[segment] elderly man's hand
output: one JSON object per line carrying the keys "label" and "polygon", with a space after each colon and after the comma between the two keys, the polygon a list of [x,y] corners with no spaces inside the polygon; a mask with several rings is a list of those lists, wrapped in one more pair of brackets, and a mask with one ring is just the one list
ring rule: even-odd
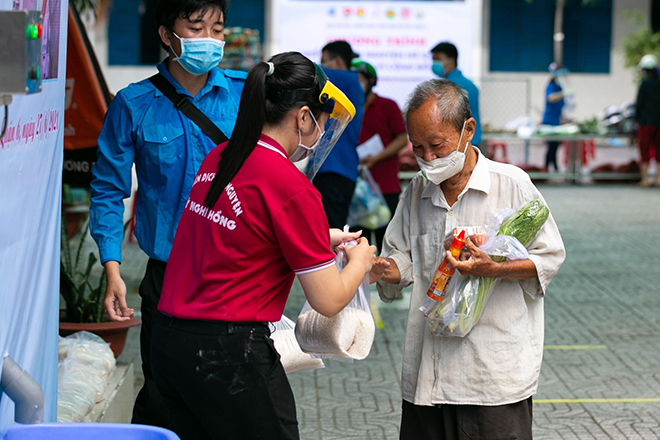
{"label": "elderly man's hand", "polygon": [[370,284],[378,282],[382,279],[387,282],[389,281],[387,272],[389,268],[391,273],[395,268],[394,275],[400,277],[396,263],[392,260],[380,257],[376,257],[373,265],[369,275],[370,279],[369,282]]}
{"label": "elderly man's hand", "polygon": [[456,268],[461,275],[470,275],[488,277],[497,277],[497,263],[492,260],[486,253],[476,246],[472,240],[468,237],[460,257],[458,261],[449,251],[446,252],[448,261],[452,267]]}

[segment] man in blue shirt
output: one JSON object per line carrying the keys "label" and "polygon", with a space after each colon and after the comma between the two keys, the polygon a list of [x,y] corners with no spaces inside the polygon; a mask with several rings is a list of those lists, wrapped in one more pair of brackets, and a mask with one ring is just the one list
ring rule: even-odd
{"label": "man in blue shirt", "polygon": [[[151,332],[155,319],[166,266],[177,226],[198,169],[207,153],[216,146],[200,128],[174,106],[149,80],[145,79],[120,90],[109,107],[103,128],[98,140],[98,160],[93,170],[90,216],[91,233],[98,245],[101,259],[107,273],[107,289],[104,303],[110,318],[116,321],[128,320],[134,311],[126,306],[126,286],[120,275],[121,249],[123,238],[123,199],[131,195],[132,165],[136,168],[138,182],[135,235],[141,248],[149,257],[146,273],[140,287],[142,322],[140,339],[145,383],[135,402],[132,422],[168,427],[167,412],[151,376],[150,349]],[[224,23],[228,0],[160,0],[156,12],[161,42],[170,56],[158,66],[158,70],[180,95],[184,95],[228,137],[232,135],[246,73],[216,68],[222,57],[224,44]]]}
{"label": "man in blue shirt", "polygon": [[356,115],[347,127],[322,165],[313,181],[314,186],[318,189],[322,197],[322,202],[331,228],[342,228],[346,223],[349,208],[357,180],[359,160],[356,149],[361,128],[364,109],[365,93],[359,81],[357,73],[349,71],[351,60],[356,56],[347,42],[343,41],[336,41],[328,44],[323,48],[321,62],[330,81],[343,91],[356,108]]}
{"label": "man in blue shirt", "polygon": [[456,46],[448,42],[441,42],[434,47],[431,51],[433,59],[432,71],[438,76],[453,82],[462,88],[467,91],[469,104],[472,115],[476,122],[474,137],[471,141],[472,145],[478,147],[485,155],[486,149],[481,147],[482,128],[480,124],[479,101],[479,91],[472,81],[465,77],[457,67],[458,53]]}
{"label": "man in blue shirt", "polygon": [[[542,124],[557,126],[561,124],[561,114],[565,103],[563,90],[557,79],[557,72],[560,71],[556,63],[552,62],[549,67],[549,71],[551,76],[545,92],[546,104]],[[557,163],[556,159],[559,142],[555,141],[549,141],[546,153],[545,165],[547,172],[551,171],[551,166],[554,166],[555,171],[558,171]]]}

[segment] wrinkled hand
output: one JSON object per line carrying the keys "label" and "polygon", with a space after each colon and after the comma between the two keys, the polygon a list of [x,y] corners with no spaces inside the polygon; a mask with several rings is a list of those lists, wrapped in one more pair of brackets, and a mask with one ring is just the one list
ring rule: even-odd
{"label": "wrinkled hand", "polygon": [[340,229],[336,228],[330,228],[330,239],[332,251],[336,253],[338,246],[342,244],[349,241],[356,240],[361,236],[362,232],[361,230],[357,232],[344,232]]}
{"label": "wrinkled hand", "polygon": [[114,275],[108,275],[106,292],[105,293],[104,306],[111,320],[116,321],[128,321],[134,313],[134,309],[127,307],[126,298],[126,285],[119,274]]}
{"label": "wrinkled hand", "polygon": [[488,277],[494,277],[496,272],[497,263],[492,260],[486,253],[476,246],[472,240],[468,236],[463,250],[465,254],[462,253],[458,261],[448,250],[446,253],[449,264],[458,270],[461,275],[468,275]]}
{"label": "wrinkled hand", "polygon": [[360,164],[364,165],[365,166],[371,171],[373,168],[378,162],[377,158],[374,156],[368,156],[360,160]]}
{"label": "wrinkled hand", "polygon": [[339,245],[337,248],[345,251],[349,262],[354,261],[361,261],[365,267],[365,274],[370,272],[374,263],[376,250],[377,250],[375,246],[369,244],[367,238],[361,237],[357,239],[358,244],[349,246]]}
{"label": "wrinkled hand", "polygon": [[381,280],[386,270],[386,269],[390,267],[390,262],[384,258],[380,257],[376,257],[376,258],[369,274],[369,284],[375,283]]}
{"label": "wrinkled hand", "polygon": [[[486,243],[487,237],[484,235],[478,234],[480,235],[471,235],[467,237],[471,240],[471,242],[477,246],[480,246]],[[460,253],[459,258],[460,261],[464,261],[470,258],[470,253],[467,248],[467,246],[464,246]],[[448,251],[453,243],[454,237],[451,233],[445,240],[444,245],[445,251]]]}

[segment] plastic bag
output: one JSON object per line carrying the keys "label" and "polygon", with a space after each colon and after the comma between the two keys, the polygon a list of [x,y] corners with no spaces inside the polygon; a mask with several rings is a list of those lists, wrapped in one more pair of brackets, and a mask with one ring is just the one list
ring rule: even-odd
{"label": "plastic bag", "polygon": [[102,371],[98,369],[98,364],[90,364],[71,358],[67,358],[59,365],[58,372],[58,388],[75,390],[84,395],[89,395],[94,404],[102,400],[106,384],[106,380],[103,376]]}
{"label": "plastic bag", "polygon": [[[324,358],[329,358],[346,362],[365,359],[370,351],[375,335],[375,324],[371,313],[369,279],[367,273],[354,297],[345,308],[332,318],[328,318],[313,310],[309,303],[305,302],[297,321],[295,328],[295,336],[303,352]],[[342,250],[336,255],[335,262],[340,272],[346,266],[345,254]]]}
{"label": "plastic bag", "polygon": [[[465,337],[478,322],[489,299],[492,292],[500,279],[474,276],[463,276],[456,272],[449,283],[446,296],[429,312],[425,315],[432,333],[437,336],[454,336]],[[494,215],[486,229],[487,241],[479,247],[496,261],[500,262],[505,260],[526,259],[529,255],[525,246],[529,246],[544,224],[549,214],[547,206],[538,200],[534,200],[517,211],[510,209],[504,210]]]}
{"label": "plastic bag", "polygon": [[64,338],[60,338],[58,350],[61,361],[58,370],[58,422],[83,422],[96,403],[102,400],[109,376],[116,366],[116,361],[109,344],[105,342],[98,336],[88,332],[79,332]]}
{"label": "plastic bag", "polygon": [[349,208],[347,223],[352,226],[361,226],[370,229],[377,229],[387,225],[391,217],[391,212],[386,202],[378,185],[374,180],[367,167],[362,166],[359,171],[359,175],[351,202]]}
{"label": "plastic bag", "polygon": [[280,360],[286,373],[309,369],[323,368],[324,364],[322,360],[305,353],[301,349],[296,339],[295,332],[295,323],[284,315],[281,320],[270,325],[273,329],[271,336],[275,347],[280,356]]}
{"label": "plastic bag", "polygon": [[78,390],[68,389],[58,389],[57,418],[57,423],[84,422],[85,418],[91,411],[94,405],[88,394],[81,394]]}
{"label": "plastic bag", "polygon": [[100,336],[85,331],[81,331],[60,339],[58,351],[61,361],[62,357],[75,359],[94,366],[98,373],[105,381],[115,368],[116,364],[116,359],[110,347],[110,344],[105,342]]}
{"label": "plastic bag", "polygon": [[58,362],[62,362],[67,356],[69,351],[73,345],[79,342],[84,341],[96,342],[102,344],[106,344],[106,342],[99,336],[90,332],[84,331],[80,331],[70,335],[66,337],[59,337],[58,352],[59,358]]}

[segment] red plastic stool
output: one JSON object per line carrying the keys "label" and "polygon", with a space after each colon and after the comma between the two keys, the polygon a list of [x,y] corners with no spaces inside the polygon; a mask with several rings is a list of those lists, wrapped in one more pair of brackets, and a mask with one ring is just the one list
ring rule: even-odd
{"label": "red plastic stool", "polygon": [[[595,159],[596,151],[595,143],[593,139],[586,140],[580,141],[581,151],[581,158],[580,158],[582,165],[587,165],[589,161]],[[564,141],[562,146],[564,153],[563,163],[566,165],[568,164],[569,152],[569,141]]]}
{"label": "red plastic stool", "polygon": [[509,163],[508,157],[507,146],[505,142],[499,141],[488,141],[487,148],[488,157],[492,160],[495,160],[495,155],[498,149],[500,149],[502,154],[502,158],[501,162],[505,163]]}

